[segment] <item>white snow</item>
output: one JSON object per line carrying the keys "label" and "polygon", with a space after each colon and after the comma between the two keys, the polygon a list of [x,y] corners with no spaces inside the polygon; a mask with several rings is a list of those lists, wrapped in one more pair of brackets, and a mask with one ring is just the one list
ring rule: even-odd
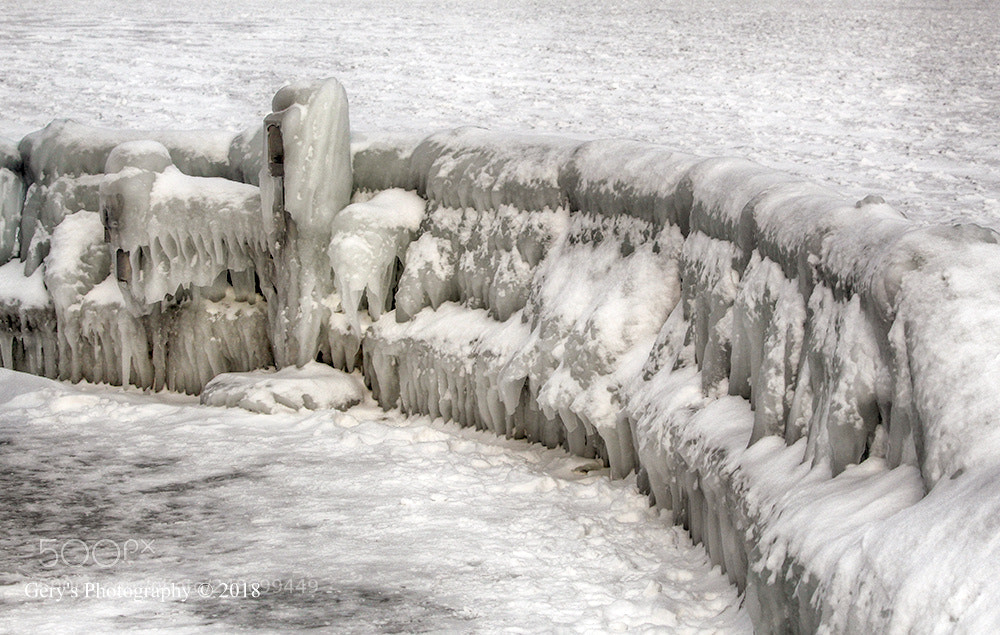
{"label": "white snow", "polygon": [[366,396],[361,378],[316,362],[311,362],[300,368],[291,366],[278,370],[265,370],[240,373],[221,373],[207,383],[200,396],[200,403],[213,406],[240,407],[254,412],[267,413],[294,411],[303,409],[316,410],[338,409],[345,410],[362,402]]}
{"label": "white snow", "polygon": [[[992,484],[1000,455],[998,234],[1000,49],[991,3],[859,0],[822,4],[770,0],[737,9],[721,0],[665,7],[640,0],[584,8],[561,0],[459,6],[447,0],[390,5],[303,2],[276,13],[270,5],[185,5],[183,20],[147,5],[123,9],[104,0],[75,9],[43,0],[0,14],[0,34],[23,45],[0,50],[5,131],[14,138],[59,116],[139,128],[228,127],[243,133],[122,133],[58,121],[21,142],[29,187],[19,228],[9,221],[21,206],[20,160],[2,143],[0,252],[21,257],[1,270],[5,328],[0,343],[2,364],[37,373],[196,391],[220,371],[327,359],[352,368],[371,317],[363,368],[380,402],[600,458],[616,477],[640,467],[635,483],[672,512],[740,589],[759,629],[996,631],[998,588],[986,563],[997,561]],[[402,253],[412,230],[358,237],[352,209],[337,236],[330,232],[351,195],[346,101],[341,83],[295,83],[275,95],[286,177],[271,172],[260,124],[268,94],[307,68],[311,76],[338,76],[351,94],[355,128],[381,131],[355,135],[355,186],[363,200],[394,186],[426,197],[423,234]],[[245,207],[233,227],[212,226],[213,214],[185,213],[183,201],[233,214],[193,194],[218,175],[263,185],[264,209]],[[671,624],[679,612],[649,606],[628,596],[571,625],[599,630]],[[94,213],[100,208],[121,261],[126,295],[103,272]],[[113,214],[118,194],[138,194],[140,211],[153,192],[166,206],[129,229]],[[464,125],[571,134],[540,138],[463,128],[424,136],[398,132]],[[86,410],[124,412],[125,437],[138,435],[116,393],[93,394]],[[163,394],[135,409],[192,424]],[[350,415],[306,431],[365,430],[376,424]],[[55,399],[29,426],[59,425],[64,399]],[[372,253],[373,270],[355,269],[347,247]],[[385,289],[404,260],[395,313]],[[660,142],[684,152],[628,141],[583,141],[606,135]],[[79,312],[79,334],[53,325],[70,311]],[[343,453],[369,444],[344,432]],[[665,587],[655,579],[645,586],[655,604]],[[254,186],[230,183],[226,187],[256,198]],[[143,295],[141,311],[127,301],[133,287]],[[518,563],[516,545],[496,551]],[[109,451],[95,470],[112,469]]]}
{"label": "white snow", "polygon": [[124,5],[112,0],[42,0],[7,7],[0,17],[0,40],[20,43],[0,51],[0,103],[4,103],[0,133],[13,139],[64,116],[94,125],[150,129],[243,129],[268,114],[268,97],[293,78],[339,77],[350,95],[355,130],[427,130],[474,124],[498,130],[568,133],[656,142],[707,156],[739,156],[841,188],[854,200],[878,193],[906,214],[922,217],[996,219],[1000,216],[1000,128],[995,125],[1000,93],[1000,47],[993,1],[970,0],[801,2],[777,0],[735,4],[730,0],[671,3],[637,0],[583,6],[572,0],[523,0],[470,4],[453,0],[373,1],[307,0],[277,9],[267,0],[247,0],[238,4],[179,0],[168,9],[154,3]]}
{"label": "white snow", "polygon": [[[276,631],[317,627],[338,632],[751,632],[737,595],[680,528],[674,527],[634,491],[634,481],[610,481],[595,462],[438,422],[383,412],[369,403],[348,410],[264,415],[199,405],[191,398],[108,388],[70,387],[0,369],[0,439],[15,451],[7,454],[0,482],[15,508],[0,509],[5,531],[0,535],[0,629],[45,632],[112,632],[138,627],[166,632],[228,632],[249,628]],[[88,548],[103,539],[99,556],[104,563],[114,562],[112,543],[150,547],[110,566],[46,566],[53,556],[39,549],[71,540],[82,541]],[[222,584],[243,582],[258,586],[260,597],[222,597]],[[83,562],[81,542],[69,542],[67,563]],[[31,597],[39,589],[64,589],[63,599]],[[124,599],[125,594],[170,593],[174,596]],[[212,598],[197,594],[198,584],[210,584]],[[279,589],[276,581],[295,581]]]}
{"label": "white snow", "polygon": [[45,287],[43,280],[44,268],[37,269],[29,276],[24,276],[23,263],[17,261],[13,261],[0,266],[0,302],[6,305],[27,309],[34,308],[45,308],[51,306],[51,298]]}

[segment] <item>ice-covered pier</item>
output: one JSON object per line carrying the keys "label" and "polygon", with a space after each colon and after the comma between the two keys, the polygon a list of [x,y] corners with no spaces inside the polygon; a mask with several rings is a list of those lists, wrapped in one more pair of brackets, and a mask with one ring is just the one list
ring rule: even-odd
{"label": "ice-covered pier", "polygon": [[687,529],[741,592],[759,631],[992,631],[1000,622],[1000,587],[993,578],[1000,551],[994,530],[1000,502],[992,487],[1000,473],[1000,235],[975,225],[930,225],[910,222],[876,195],[857,200],[742,159],[701,157],[637,142],[513,136],[470,128],[414,135],[349,134],[345,93],[337,82],[289,86],[278,93],[263,127],[239,135],[121,132],[56,122],[2,153],[0,239],[0,352],[4,366],[57,378],[198,392],[219,373],[321,361],[348,370],[359,368],[381,406],[438,417],[601,460],[617,478],[637,472],[639,487]]}

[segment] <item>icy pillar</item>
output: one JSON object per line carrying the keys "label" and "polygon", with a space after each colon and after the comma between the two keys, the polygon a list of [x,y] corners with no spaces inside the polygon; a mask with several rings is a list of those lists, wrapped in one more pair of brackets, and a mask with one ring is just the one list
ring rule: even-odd
{"label": "icy pillar", "polygon": [[266,162],[261,171],[262,212],[270,240],[269,249],[274,264],[273,291],[268,293],[272,341],[277,365],[281,367],[294,364],[300,366],[315,358],[329,342],[328,327],[334,291],[333,274],[327,254],[333,217],[351,201],[352,181],[347,94],[338,80],[330,79],[315,83],[293,84],[280,89],[272,99],[273,112],[264,119]]}

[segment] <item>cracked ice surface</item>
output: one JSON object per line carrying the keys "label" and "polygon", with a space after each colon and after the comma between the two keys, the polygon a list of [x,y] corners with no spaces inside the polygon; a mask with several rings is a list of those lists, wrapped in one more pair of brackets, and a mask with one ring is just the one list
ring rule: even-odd
{"label": "cracked ice surface", "polygon": [[[631,479],[611,482],[595,462],[423,418],[410,419],[376,409],[370,401],[349,411],[267,415],[198,405],[192,397],[83,386],[72,387],[9,371],[0,371],[0,441],[8,458],[0,482],[7,503],[0,510],[0,629],[26,632],[107,631],[138,627],[178,631],[227,632],[239,627],[274,630],[329,625],[339,632],[460,631],[606,631],[657,626],[676,632],[750,632],[734,590],[681,529],[651,510]],[[306,589],[264,593],[258,598],[201,598],[125,601],[94,596],[103,590],[175,583],[303,579]],[[40,553],[40,540],[63,542],[74,538],[90,546],[100,541],[152,541],[150,549],[114,566],[46,566],[52,555]],[[30,599],[27,590],[61,583],[78,590],[79,598]],[[86,558],[75,541],[65,558],[74,564]]]}

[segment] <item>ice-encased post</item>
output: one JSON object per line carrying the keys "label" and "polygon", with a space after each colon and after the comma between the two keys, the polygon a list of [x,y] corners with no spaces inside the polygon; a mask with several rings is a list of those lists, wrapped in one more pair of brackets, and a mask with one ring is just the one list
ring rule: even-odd
{"label": "ice-encased post", "polygon": [[317,358],[327,334],[334,291],[333,273],[327,256],[333,217],[350,202],[352,179],[347,95],[343,86],[333,78],[316,83],[293,84],[278,90],[272,102],[273,112],[264,119],[265,161],[260,177],[263,215],[268,235],[275,236],[269,246],[274,264],[274,288],[268,299],[275,360],[279,367],[293,364],[300,366]]}

